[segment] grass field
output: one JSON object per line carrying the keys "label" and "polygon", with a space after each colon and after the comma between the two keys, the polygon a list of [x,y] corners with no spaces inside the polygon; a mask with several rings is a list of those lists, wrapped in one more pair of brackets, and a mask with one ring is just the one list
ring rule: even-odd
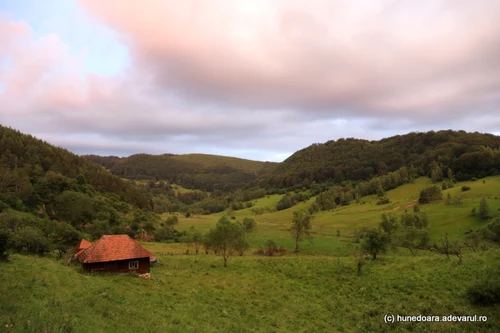
{"label": "grass field", "polygon": [[[213,255],[198,255],[158,256],[160,263],[152,269],[152,280],[145,280],[134,276],[112,275],[88,275],[80,273],[76,266],[67,266],[53,259],[13,255],[10,262],[0,265],[0,324],[3,332],[393,332],[497,332],[500,326],[499,307],[474,307],[469,304],[466,294],[466,289],[500,267],[500,250],[491,251],[465,254],[463,265],[457,265],[456,260],[448,260],[442,255],[428,253],[413,257],[402,255],[383,256],[375,262],[367,262],[361,276],[357,276],[354,262],[351,257],[290,255],[279,257],[246,256],[230,258],[228,268],[222,267],[222,259]],[[451,323],[403,322],[392,324],[384,323],[384,314],[417,315],[476,315],[487,316],[488,322]],[[158,245],[157,251],[167,250]]]}
{"label": "grass field", "polygon": [[[314,197],[290,209],[253,216],[252,209],[231,212],[238,221],[248,215],[258,222],[257,231],[249,236],[253,248],[243,256],[230,257],[227,268],[223,268],[223,259],[212,254],[184,255],[185,244],[143,243],[145,247],[157,255],[160,262],[151,269],[151,281],[125,275],[90,275],[81,273],[78,266],[68,266],[54,258],[12,255],[9,262],[0,263],[0,331],[7,332],[352,332],[500,332],[500,306],[479,307],[471,305],[467,295],[468,288],[488,277],[498,280],[500,272],[500,249],[492,245],[477,252],[464,249],[462,265],[455,258],[429,251],[420,251],[415,257],[402,249],[379,256],[376,261],[366,260],[361,275],[357,275],[354,253],[359,245],[352,241],[355,228],[378,226],[382,212],[401,213],[418,199],[419,190],[431,184],[428,178],[421,179],[386,193],[392,203],[382,206],[376,205],[376,197],[363,197],[360,202],[316,214],[313,221],[313,240],[302,242],[300,254],[291,253],[294,244],[289,229],[294,209],[306,208],[314,202]],[[493,216],[500,216],[500,177],[490,177],[483,180],[461,183],[442,193],[464,196],[462,208],[439,202],[419,206],[427,213],[432,240],[437,241],[447,232],[451,240],[462,240],[465,230],[478,228],[486,223],[470,214],[472,207],[478,206],[481,197],[487,197]],[[487,322],[400,322],[386,325],[383,318],[385,314],[442,316],[455,315],[475,315],[488,317]],[[192,226],[203,232],[212,228],[223,213],[187,218],[180,216],[179,229],[185,230]],[[285,256],[266,257],[253,254],[255,248],[262,245],[269,238],[289,249]],[[272,209],[282,196],[272,195],[255,201],[255,207]],[[461,192],[461,185],[470,185],[471,191]]]}
{"label": "grass field", "polygon": [[[401,214],[406,209],[410,211],[414,208],[410,206],[418,200],[419,193],[422,188],[432,185],[429,178],[421,177],[412,184],[407,184],[386,193],[392,203],[385,205],[376,205],[377,200],[376,196],[361,197],[361,202],[339,207],[333,210],[315,214],[313,222],[313,243],[303,243],[303,250],[307,253],[314,253],[318,252],[332,254],[349,253],[346,247],[350,245],[355,229],[365,227],[376,227],[380,221],[382,213],[392,213]],[[449,192],[452,197],[459,195],[463,196],[463,206],[446,205],[445,201],[428,204],[420,205],[421,211],[426,212],[429,219],[429,230],[432,242],[437,242],[447,233],[451,241],[462,240],[465,231],[483,226],[485,222],[470,214],[473,207],[478,207],[481,197],[486,197],[493,216],[500,216],[500,176],[486,178],[482,180],[457,183],[454,188],[443,191],[444,200]],[[253,247],[261,246],[267,239],[272,239],[290,249],[293,245],[289,230],[293,215],[293,211],[308,207],[314,202],[315,198],[310,199],[286,210],[272,212],[256,215],[252,212],[252,208],[268,208],[272,211],[283,195],[271,195],[253,201],[254,207],[232,212],[231,215],[238,220],[248,216],[254,218],[258,224],[256,232],[250,236],[250,241]],[[185,230],[192,226],[204,232],[212,228],[223,213],[208,215],[195,215],[189,218],[180,215],[178,229]],[[465,185],[470,186],[471,190],[462,193],[461,187]],[[341,237],[336,237],[338,230]]]}

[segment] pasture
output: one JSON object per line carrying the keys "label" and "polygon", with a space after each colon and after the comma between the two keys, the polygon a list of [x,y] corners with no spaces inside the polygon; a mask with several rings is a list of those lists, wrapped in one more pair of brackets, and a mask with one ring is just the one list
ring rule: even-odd
{"label": "pasture", "polygon": [[[134,276],[112,275],[87,275],[80,273],[77,266],[69,266],[50,258],[12,255],[10,262],[2,264],[0,272],[0,322],[3,332],[287,332],[497,332],[500,326],[499,307],[475,307],[470,305],[466,292],[468,287],[492,274],[497,274],[500,266],[500,251],[496,249],[484,252],[466,254],[462,266],[440,254],[427,253],[412,257],[403,254],[382,256],[375,262],[367,261],[360,276],[356,274],[355,264],[351,257],[289,254],[281,257],[265,257],[250,255],[231,257],[227,268],[222,267],[222,259],[211,254],[166,256],[158,254],[159,264],[152,269],[152,280],[145,280]],[[386,324],[383,318],[384,314],[417,315],[476,315],[487,316],[488,322],[449,323],[405,322]],[[159,244],[156,249],[161,253],[163,249]]]}
{"label": "pasture", "polygon": [[[490,244],[476,252],[464,249],[462,265],[455,258],[429,251],[420,251],[414,256],[402,249],[379,256],[376,261],[364,260],[360,276],[354,254],[360,245],[355,242],[354,232],[357,228],[377,226],[383,212],[401,213],[417,200],[419,191],[431,182],[426,177],[386,193],[392,202],[387,205],[376,205],[376,196],[362,197],[360,202],[316,214],[313,223],[313,241],[303,241],[299,255],[291,252],[294,244],[289,231],[293,210],[311,206],[314,198],[283,211],[272,211],[281,196],[273,195],[255,200],[255,207],[268,208],[271,212],[255,215],[250,208],[230,213],[237,221],[248,215],[257,221],[257,230],[248,237],[253,247],[242,256],[231,256],[225,269],[221,258],[212,254],[184,254],[185,244],[143,243],[145,247],[156,254],[159,262],[151,269],[152,280],[125,275],[88,275],[81,272],[78,265],[67,266],[61,259],[13,254],[8,262],[0,264],[0,328],[5,332],[352,332],[497,332],[500,325],[499,306],[480,307],[471,305],[467,292],[470,287],[488,278],[498,279],[500,263],[500,249]],[[419,206],[428,215],[431,240],[438,242],[446,232],[452,241],[461,240],[468,229],[476,229],[487,223],[470,214],[472,207],[477,207],[482,196],[487,197],[492,215],[498,216],[500,207],[500,177],[490,177],[483,180],[456,184],[454,188],[443,191],[445,200],[448,193],[463,196],[463,207],[448,205],[443,201]],[[399,322],[391,324],[383,322],[386,314],[401,315],[456,316],[475,315],[488,317],[487,322]],[[179,217],[178,229],[185,230],[192,226],[203,232],[212,228],[223,213],[204,216]],[[287,248],[288,254],[270,257],[253,254],[268,238]],[[468,192],[460,192],[463,185],[472,187]]]}

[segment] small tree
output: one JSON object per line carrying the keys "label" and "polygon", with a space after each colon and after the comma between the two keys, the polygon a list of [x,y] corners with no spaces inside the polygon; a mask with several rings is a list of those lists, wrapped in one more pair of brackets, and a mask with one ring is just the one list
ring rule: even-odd
{"label": "small tree", "polygon": [[291,232],[295,240],[295,247],[294,251],[299,253],[299,242],[305,237],[310,237],[311,223],[312,217],[307,210],[301,210],[299,211],[293,211],[293,218],[292,223]]}
{"label": "small tree", "polygon": [[205,246],[211,249],[215,252],[223,257],[224,261],[224,267],[227,267],[227,259],[236,252],[242,253],[248,246],[248,242],[246,242],[246,233],[242,225],[231,221],[228,216],[222,216],[217,223],[215,229],[211,229],[208,233],[205,240]]}
{"label": "small tree", "polygon": [[465,236],[464,245],[473,251],[476,252],[479,247],[481,240],[481,239],[478,233],[476,232],[470,232]]}
{"label": "small tree", "polygon": [[271,256],[276,252],[278,252],[278,247],[277,243],[273,240],[270,239],[266,241],[264,245],[266,255]]}
{"label": "small tree", "polygon": [[441,239],[442,250],[446,255],[449,260],[450,257],[450,252],[451,244],[448,238],[448,233],[446,233]]}
{"label": "small tree", "polygon": [[419,203],[422,204],[429,203],[436,200],[441,200],[442,198],[442,192],[441,190],[438,186],[434,185],[433,186],[425,188],[420,192],[419,199]]}
{"label": "small tree", "polygon": [[195,249],[195,253],[198,254],[199,252],[199,250],[203,243],[203,235],[197,230],[196,230],[193,225],[190,229],[192,238],[192,242],[194,245]]}
{"label": "small tree", "polygon": [[483,197],[480,202],[479,209],[479,217],[484,220],[488,219],[491,217],[490,213],[490,209],[487,201],[485,197]]}
{"label": "small tree", "polygon": [[11,240],[11,233],[9,230],[5,229],[0,229],[0,261],[8,259],[8,255],[7,250],[9,249]]}
{"label": "small tree", "polygon": [[386,252],[387,248],[390,243],[390,238],[389,234],[378,228],[374,229],[370,229],[364,236],[362,243],[362,248],[363,252],[371,255],[373,260],[376,260],[377,254]]}
{"label": "small tree", "polygon": [[362,274],[362,267],[363,267],[365,263],[364,254],[362,250],[360,252],[359,250],[355,252],[353,256],[355,261],[357,274],[358,276]]}
{"label": "small tree", "polygon": [[291,196],[287,194],[283,196],[277,204],[276,209],[277,210],[283,210],[292,207],[294,204]]}
{"label": "small tree", "polygon": [[397,242],[400,246],[408,249],[412,255],[416,256],[418,249],[427,247],[429,242],[429,233],[425,230],[420,230],[413,227],[409,227],[404,229],[398,236],[398,240]]}
{"label": "small tree", "polygon": [[247,217],[245,217],[242,222],[243,227],[244,227],[246,232],[248,233],[253,232],[256,228],[256,222],[254,219]]}
{"label": "small tree", "polygon": [[383,213],[381,216],[381,221],[379,225],[384,231],[390,234],[395,231],[399,228],[399,224],[397,220],[397,216],[393,213]]}
{"label": "small tree", "polygon": [[166,225],[171,227],[177,224],[178,224],[178,217],[175,215],[171,216],[169,216],[166,221]]}

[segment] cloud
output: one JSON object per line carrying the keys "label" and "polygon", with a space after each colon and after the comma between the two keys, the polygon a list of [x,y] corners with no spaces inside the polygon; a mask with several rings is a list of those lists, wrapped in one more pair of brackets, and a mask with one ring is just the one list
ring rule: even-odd
{"label": "cloud", "polygon": [[266,1],[262,0],[220,1],[149,1],[123,6],[121,1],[80,0],[83,5],[109,25],[123,34],[128,41],[136,66],[155,73],[155,83],[160,87],[174,90],[187,97],[241,107],[304,110],[329,116],[377,114],[408,118],[412,113],[433,114],[437,111],[466,113],[474,106],[487,113],[500,98],[500,24],[496,17],[500,4],[496,1],[424,1],[417,3],[410,1]]}
{"label": "cloud", "polygon": [[74,47],[71,40],[62,40],[57,31],[39,37],[29,23],[4,15],[0,19],[0,122],[82,153],[99,152],[122,155],[140,152],[161,153],[207,152],[261,159],[278,160],[312,143],[343,137],[374,139],[412,131],[448,128],[494,132],[500,123],[500,22],[495,18],[500,9],[499,1],[389,1],[265,0],[201,1],[145,0],[124,5],[122,1],[78,0],[83,9],[119,36],[119,44],[128,47],[129,65],[120,72],[89,72],[85,57],[110,62],[106,54],[90,54]]}

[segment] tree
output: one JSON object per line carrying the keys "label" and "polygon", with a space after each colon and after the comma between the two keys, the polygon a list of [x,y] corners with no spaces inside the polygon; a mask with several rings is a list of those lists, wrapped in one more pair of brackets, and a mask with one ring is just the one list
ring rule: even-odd
{"label": "tree", "polygon": [[171,216],[169,216],[166,221],[166,225],[171,227],[177,224],[178,224],[178,217],[175,215]]}
{"label": "tree", "polygon": [[266,241],[264,245],[266,255],[271,256],[276,252],[278,252],[278,247],[277,243],[273,240],[270,239]]}
{"label": "tree", "polygon": [[19,252],[23,252],[24,251],[31,254],[43,254],[49,251],[51,245],[49,241],[42,231],[36,227],[26,226],[20,229],[14,234],[12,238],[12,245],[13,249]]}
{"label": "tree", "polygon": [[190,253],[189,252],[189,247],[194,244],[195,252],[197,254],[199,253],[199,249],[203,242],[203,238],[202,234],[198,231],[196,229],[194,226],[191,226],[184,236],[180,238],[182,242],[186,243],[186,254]]}
{"label": "tree", "polygon": [[199,250],[203,242],[203,236],[200,231],[196,230],[193,225],[190,229],[192,237],[192,242],[194,245],[195,249],[195,253],[198,254],[199,252]]}
{"label": "tree", "polygon": [[205,239],[205,247],[212,250],[223,257],[224,261],[224,267],[227,267],[227,259],[237,251],[241,253],[248,247],[248,243],[246,240],[246,234],[245,230],[241,224],[232,222],[231,221],[228,216],[222,216],[217,223],[215,228],[209,231]]}
{"label": "tree", "polygon": [[429,235],[428,231],[424,230],[420,230],[413,227],[409,227],[404,229],[399,235],[398,233],[398,239],[397,244],[400,246],[408,249],[412,255],[416,255],[418,249],[427,247],[429,242]]}
{"label": "tree", "polygon": [[254,219],[247,217],[245,217],[242,222],[243,227],[244,227],[246,232],[249,233],[255,230],[256,226],[256,222]]}
{"label": "tree", "polygon": [[8,259],[8,255],[7,250],[9,249],[12,235],[10,231],[6,229],[0,229],[0,261]]}
{"label": "tree", "polygon": [[390,238],[389,234],[378,228],[376,228],[368,231],[364,236],[362,244],[362,248],[363,252],[371,255],[373,260],[376,260],[377,254],[386,252],[388,246],[390,242]]}
{"label": "tree", "polygon": [[299,242],[305,237],[310,237],[311,223],[312,217],[307,210],[302,210],[293,212],[293,217],[291,231],[296,243],[294,252],[299,252]]}
{"label": "tree", "polygon": [[59,220],[68,222],[75,227],[94,219],[96,214],[95,203],[93,199],[87,195],[79,192],[71,191],[65,191],[55,198],[55,206],[56,216]]}
{"label": "tree", "polygon": [[393,213],[383,213],[381,216],[381,221],[379,225],[384,231],[390,234],[398,229],[399,225],[397,220],[397,216]]}
{"label": "tree", "polygon": [[442,198],[442,192],[440,188],[435,185],[434,186],[428,187],[421,190],[418,202],[421,204],[429,203],[436,200],[441,200]]}
{"label": "tree", "polygon": [[487,201],[485,197],[483,197],[480,202],[479,209],[479,217],[484,220],[488,219],[491,217],[490,213],[490,209]]}
{"label": "tree", "polygon": [[277,204],[276,209],[279,210],[277,211],[282,210],[292,207],[293,205],[292,197],[289,195],[287,194],[283,196]]}
{"label": "tree", "polygon": [[82,236],[74,227],[67,223],[61,222],[53,222],[52,229],[49,236],[51,241],[54,245],[55,249],[59,251],[59,257],[61,257],[66,251],[77,243],[82,237]]}

